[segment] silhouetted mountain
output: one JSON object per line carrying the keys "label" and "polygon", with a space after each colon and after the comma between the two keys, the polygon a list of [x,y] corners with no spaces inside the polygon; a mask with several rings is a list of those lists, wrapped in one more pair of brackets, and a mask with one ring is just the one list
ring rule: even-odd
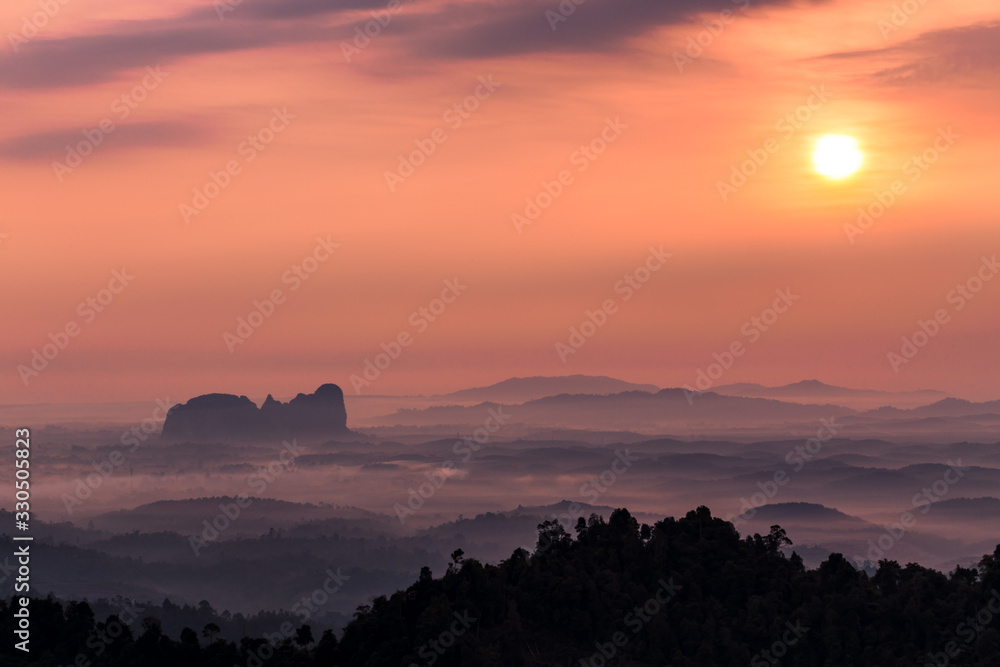
{"label": "silhouetted mountain", "polygon": [[852,401],[761,398],[719,394],[713,390],[702,393],[676,388],[666,388],[654,393],[643,391],[628,391],[612,394],[559,394],[516,404],[489,401],[473,405],[441,405],[411,409],[400,409],[392,413],[366,419],[366,424],[377,427],[436,429],[434,433],[443,434],[457,426],[474,428],[481,425],[491,410],[500,410],[507,417],[505,435],[516,429],[586,429],[617,430],[651,434],[665,433],[685,437],[766,437],[778,431],[790,436],[811,436],[824,420],[835,419],[842,432],[853,436],[885,439],[905,437],[908,441],[932,441],[958,436],[966,440],[994,441],[1000,424],[1000,401],[977,403],[951,398],[911,409],[888,407],[867,409],[870,399],[854,402],[865,411],[844,406]]}
{"label": "silhouetted mountain", "polygon": [[850,388],[830,385],[817,380],[806,380],[786,385],[771,387],[753,383],[736,383],[712,387],[711,391],[722,395],[779,399],[800,402],[812,403],[818,401],[831,402],[854,408],[873,408],[882,406],[911,407],[924,405],[948,396],[942,391],[928,390],[893,392]]}
{"label": "silhouetted mountain", "polygon": [[247,397],[227,394],[208,394],[193,398],[186,403],[176,405],[168,411],[161,435],[163,439],[199,442],[221,440],[258,440],[268,438],[287,438],[299,436],[331,437],[348,433],[343,392],[336,384],[324,384],[312,394],[299,394],[287,403],[278,402],[269,394],[260,408]]}
{"label": "silhouetted mountain", "polygon": [[540,398],[562,394],[612,394],[630,391],[655,392],[659,390],[658,386],[647,384],[636,384],[604,376],[591,376],[578,374],[567,376],[541,376],[522,378],[511,378],[489,386],[462,390],[447,394],[441,398],[465,402],[477,402],[520,403]]}
{"label": "silhouetted mountain", "polygon": [[954,512],[960,514],[968,513],[973,518],[984,518],[984,514],[989,513],[995,516],[1000,514],[1000,499],[993,497],[965,498],[963,497],[944,500],[940,501],[935,508],[936,513]]}
{"label": "silhouetted mountain", "polygon": [[852,521],[863,523],[860,519],[844,513],[834,508],[830,508],[818,503],[798,502],[787,502],[770,504],[756,508],[755,517],[760,520],[778,523],[787,523],[793,521]]}
{"label": "silhouetted mountain", "polygon": [[977,417],[1000,414],[1000,400],[979,403],[950,397],[930,404],[910,409],[902,409],[887,407],[870,411],[866,414],[877,417],[902,418],[900,417],[915,418],[966,417]]}
{"label": "silhouetted mountain", "polygon": [[[718,433],[731,429],[745,430],[749,427],[794,423],[809,425],[814,433],[821,420],[855,414],[854,410],[835,405],[810,405],[767,399],[724,396],[710,392],[701,394],[679,389],[664,389],[654,393],[631,391],[608,395],[566,394],[545,397],[510,407],[508,423],[536,426],[582,428],[621,428],[639,432]],[[442,406],[419,410],[400,410],[379,420],[382,425],[481,424],[490,409],[498,409],[498,404],[485,403],[472,406]]]}
{"label": "silhouetted mountain", "polygon": [[[215,517],[220,511],[220,506],[234,506],[239,499],[232,496],[222,496],[175,500],[164,500],[142,505],[135,508],[104,513],[93,517],[90,521],[97,530],[105,530],[121,533],[136,531],[146,532],[171,531],[184,535],[200,533],[203,529],[202,519]],[[251,535],[267,533],[268,529],[276,527],[287,527],[306,522],[339,519],[355,523],[370,531],[382,527],[389,519],[383,515],[350,506],[337,506],[324,503],[299,503],[267,498],[250,497],[250,502],[243,501],[238,524],[238,532]]]}

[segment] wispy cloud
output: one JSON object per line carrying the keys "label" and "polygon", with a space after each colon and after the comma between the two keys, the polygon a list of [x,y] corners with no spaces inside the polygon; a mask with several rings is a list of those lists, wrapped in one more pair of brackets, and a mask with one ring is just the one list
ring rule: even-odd
{"label": "wispy cloud", "polygon": [[[153,64],[167,64],[186,57],[306,43],[336,43],[354,38],[356,26],[372,20],[372,12],[387,14],[388,0],[351,0],[335,3],[328,0],[245,0],[222,15],[209,5],[174,17],[118,22],[104,27],[102,32],[56,38],[38,37],[7,58],[0,70],[0,87],[16,89],[74,87],[118,79],[126,72]],[[517,0],[501,3],[484,1],[459,3],[406,0],[395,10],[390,33],[410,60],[467,59],[550,53],[618,53],[630,48],[629,41],[664,26],[695,21],[700,13],[792,4],[793,0],[693,0],[589,0],[579,5],[565,1],[576,10],[562,16],[558,0]],[[546,12],[558,14],[567,20],[554,23]]]}
{"label": "wispy cloud", "polygon": [[1000,23],[990,23],[925,33],[919,37],[898,47],[898,55],[910,61],[903,64],[880,71],[875,75],[888,83],[900,85],[951,81],[987,79],[994,80],[1000,72]]}
{"label": "wispy cloud", "polygon": [[[159,121],[124,124],[118,127],[102,141],[101,152],[112,151],[118,149],[157,146],[187,146],[204,140],[211,132],[211,127],[206,122],[190,121]],[[74,146],[86,138],[80,128],[60,128],[60,129],[25,135],[0,141],[0,156],[23,161],[44,160],[61,160],[66,152],[66,146]]]}
{"label": "wispy cloud", "polygon": [[230,12],[221,16],[210,6],[174,17],[112,23],[99,33],[47,39],[40,37],[21,47],[18,54],[9,56],[0,68],[0,88],[53,88],[79,86],[119,79],[127,71],[198,55],[233,52],[299,43],[340,39],[349,36],[348,22],[328,26],[316,20],[320,15],[333,16],[343,14],[347,19],[355,10],[378,6],[374,0],[354,0],[345,4],[322,3],[312,0],[285,3],[272,0],[257,3],[247,0]]}
{"label": "wispy cloud", "polygon": [[926,84],[995,81],[1000,71],[1000,23],[992,22],[927,32],[900,44],[881,49],[833,53],[822,58],[836,60],[867,60],[878,64],[870,76],[880,83],[890,85],[922,85]]}

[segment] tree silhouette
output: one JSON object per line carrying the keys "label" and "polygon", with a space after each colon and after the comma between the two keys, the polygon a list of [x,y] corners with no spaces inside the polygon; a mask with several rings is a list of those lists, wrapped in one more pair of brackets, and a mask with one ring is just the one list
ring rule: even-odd
{"label": "tree silhouette", "polygon": [[211,643],[217,635],[221,632],[221,628],[217,624],[213,623],[209,623],[204,626],[202,632],[202,636],[206,638]]}
{"label": "tree silhouette", "polygon": [[294,641],[300,646],[304,647],[314,642],[314,640],[311,628],[309,625],[303,625],[297,629]]}
{"label": "tree silhouette", "polygon": [[[597,516],[576,525],[575,540],[554,520],[539,525],[538,547],[533,554],[519,548],[497,565],[481,563],[455,550],[450,569],[437,580],[427,567],[407,590],[375,597],[370,604],[359,607],[340,638],[328,628],[316,643],[311,625],[302,625],[283,641],[244,637],[238,644],[219,637],[219,625],[211,620],[202,630],[209,643],[200,647],[196,631],[184,626],[178,643],[165,636],[159,618],[145,616],[137,639],[115,615],[97,623],[90,603],[31,598],[32,652],[28,658],[9,641],[0,643],[0,665],[14,667],[81,664],[81,654],[92,667],[228,667],[235,665],[278,667],[370,667],[414,664],[441,667],[541,667],[595,665],[695,667],[787,664],[802,667],[896,667],[932,664],[953,667],[994,667],[1000,663],[1000,634],[993,610],[1000,599],[1000,545],[981,559],[978,568],[958,567],[949,575],[911,563],[881,560],[870,576],[834,552],[816,570],[807,570],[798,554],[781,552],[791,542],[778,525],[766,535],[740,536],[734,526],[701,507],[678,519],[666,518],[651,525],[639,525],[626,509],[615,510],[607,521]],[[0,635],[14,636],[16,600],[0,599]],[[193,619],[210,610],[206,602],[197,609],[162,606],[163,613],[188,612]]]}

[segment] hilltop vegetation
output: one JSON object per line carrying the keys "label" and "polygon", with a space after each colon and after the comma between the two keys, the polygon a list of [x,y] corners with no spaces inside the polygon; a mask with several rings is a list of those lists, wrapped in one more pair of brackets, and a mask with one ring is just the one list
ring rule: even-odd
{"label": "hilltop vegetation", "polygon": [[[950,576],[918,565],[882,560],[871,578],[834,553],[815,570],[807,570],[798,555],[785,556],[790,541],[781,528],[741,539],[735,528],[702,507],[680,519],[667,518],[653,525],[641,525],[624,509],[615,511],[607,522],[597,516],[577,522],[572,536],[554,520],[541,524],[534,554],[519,549],[498,565],[483,564],[455,552],[446,574],[436,579],[426,567],[412,586],[360,608],[339,639],[331,632],[313,638],[311,628],[286,624],[264,639],[243,639],[239,645],[215,637],[216,628],[184,629],[177,640],[164,636],[159,621],[146,619],[104,646],[99,656],[89,649],[116,619],[97,622],[87,604],[39,600],[32,603],[35,650],[27,660],[7,642],[0,649],[4,665],[73,665],[78,653],[85,652],[90,665],[291,666],[322,665],[407,667],[414,664],[450,667],[656,665],[679,667],[782,664],[807,666],[996,665],[1000,656],[1000,547],[982,559],[978,568],[957,568]],[[10,610],[0,601],[0,631],[11,637]]]}

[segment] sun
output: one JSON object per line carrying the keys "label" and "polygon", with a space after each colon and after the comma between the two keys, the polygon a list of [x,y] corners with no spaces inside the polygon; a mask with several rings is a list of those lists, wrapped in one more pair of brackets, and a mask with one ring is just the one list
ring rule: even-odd
{"label": "sun", "polygon": [[826,135],[818,138],[813,154],[813,162],[815,170],[820,174],[834,180],[843,179],[857,172],[863,161],[863,155],[859,148],[856,140],[850,136],[840,135]]}

